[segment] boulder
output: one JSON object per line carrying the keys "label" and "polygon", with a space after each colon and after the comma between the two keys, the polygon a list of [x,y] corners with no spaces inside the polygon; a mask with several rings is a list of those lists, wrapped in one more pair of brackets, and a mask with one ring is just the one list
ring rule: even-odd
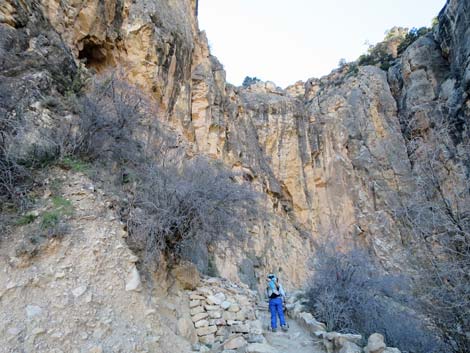
{"label": "boulder", "polygon": [[297,315],[297,317],[300,324],[302,326],[308,331],[313,334],[316,332],[319,332],[326,331],[326,325],[316,320],[310,313],[303,312]]}
{"label": "boulder", "polygon": [[384,336],[378,333],[373,333],[375,334],[370,335],[368,339],[368,343],[366,347],[364,349],[365,353],[383,353],[386,347],[384,340]]}

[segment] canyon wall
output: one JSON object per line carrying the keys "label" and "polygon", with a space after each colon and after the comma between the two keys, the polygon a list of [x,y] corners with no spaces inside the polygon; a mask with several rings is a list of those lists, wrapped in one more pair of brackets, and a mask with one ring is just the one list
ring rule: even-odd
{"label": "canyon wall", "polygon": [[40,124],[45,115],[60,120],[40,104],[45,96],[63,95],[76,78],[80,61],[91,72],[101,73],[116,69],[122,70],[129,81],[142,87],[159,105],[156,118],[170,126],[188,148],[188,157],[203,154],[222,161],[267,195],[266,208],[277,216],[267,222],[261,221],[252,231],[243,249],[231,250],[222,244],[216,246],[215,261],[221,275],[235,280],[240,278],[254,287],[260,280],[259,276],[268,271],[280,271],[290,285],[300,285],[305,281],[308,271],[308,258],[313,254],[316,243],[330,237],[338,237],[344,246],[355,243],[367,247],[388,267],[402,267],[406,230],[397,222],[396,212],[416,189],[413,180],[414,167],[419,154],[410,155],[410,136],[417,132],[422,137],[420,146],[426,146],[426,136],[443,114],[453,122],[449,148],[457,151],[456,164],[465,159],[458,134],[466,133],[468,110],[467,90],[470,77],[468,65],[468,1],[449,1],[439,17],[439,26],[411,45],[387,72],[372,66],[359,67],[356,72],[348,72],[347,68],[337,69],[327,76],[298,83],[283,90],[268,82],[257,83],[245,88],[233,86],[226,82],[222,64],[210,53],[205,33],[199,31],[197,20],[197,2],[192,0],[138,1],[122,0],[77,0],[66,2],[55,0],[8,0],[0,5],[1,109],[8,111],[19,105],[34,124]]}

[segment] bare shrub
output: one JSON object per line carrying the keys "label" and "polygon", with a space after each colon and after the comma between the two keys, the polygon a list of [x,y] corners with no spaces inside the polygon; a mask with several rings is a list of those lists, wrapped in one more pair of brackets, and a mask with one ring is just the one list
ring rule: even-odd
{"label": "bare shrub", "polygon": [[411,253],[416,272],[415,290],[422,299],[420,303],[423,311],[431,320],[453,352],[465,353],[470,345],[470,214],[469,149],[470,145],[468,136],[461,132],[459,138],[455,136],[456,130],[444,113],[441,119],[434,119],[434,128],[426,132],[425,138],[420,136],[411,136],[408,142],[414,173],[412,181],[416,191],[408,198],[397,212],[397,219],[401,220],[405,228],[409,232]]}
{"label": "bare shrub", "polygon": [[349,251],[339,251],[335,241],[323,245],[316,254],[315,261],[313,266],[314,274],[310,280],[307,292],[308,307],[317,319],[326,323],[328,330],[344,332],[356,332],[361,334],[365,337],[375,332],[381,333],[385,336],[387,344],[397,347],[406,352],[438,352],[440,347],[437,340],[423,324],[421,319],[411,308],[414,301],[410,293],[410,283],[408,279],[402,276],[394,276],[383,273],[365,250],[354,249]]}
{"label": "bare shrub", "polygon": [[9,204],[21,210],[26,207],[25,195],[28,189],[27,184],[30,180],[30,171],[23,165],[20,162],[12,152],[11,146],[16,137],[19,133],[21,125],[21,121],[19,117],[11,112],[1,111],[0,114],[0,201],[3,207],[0,207],[1,212],[2,208]]}
{"label": "bare shrub", "polygon": [[155,119],[156,111],[150,101],[138,88],[127,83],[123,80],[119,72],[111,72],[97,78],[92,81],[87,93],[76,98],[73,104],[73,109],[77,111],[79,116],[78,122],[71,121],[68,125],[62,126],[62,131],[57,137],[57,143],[62,147],[62,155],[73,156],[92,161],[97,159],[124,163],[143,156],[143,148],[144,144],[140,134],[145,124]]}
{"label": "bare shrub", "polygon": [[147,264],[156,265],[163,255],[170,264],[182,258],[196,263],[200,269],[207,270],[209,258],[208,251],[209,247],[219,241],[229,241],[234,245],[245,237],[251,220],[258,217],[257,194],[245,185],[237,183],[234,175],[221,166],[216,166],[205,158],[199,157],[179,165],[170,162],[163,165],[152,163],[146,165],[144,170],[140,170],[135,196],[129,205],[128,223],[131,245],[142,254]]}

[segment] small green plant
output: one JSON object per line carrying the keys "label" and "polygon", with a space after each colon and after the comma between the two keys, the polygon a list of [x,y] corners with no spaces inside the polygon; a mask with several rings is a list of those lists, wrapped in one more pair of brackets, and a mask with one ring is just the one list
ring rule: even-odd
{"label": "small green plant", "polygon": [[66,199],[61,196],[53,196],[52,198],[52,202],[56,210],[65,215],[69,215],[72,213],[73,207],[71,201]]}
{"label": "small green plant", "polygon": [[31,213],[27,213],[29,214],[23,215],[16,221],[16,225],[25,225],[29,224],[33,222],[37,219],[38,216]]}
{"label": "small green plant", "polygon": [[60,220],[60,212],[59,212],[55,210],[54,211],[44,212],[46,213],[42,214],[41,227],[43,229],[47,229],[52,228],[58,225]]}
{"label": "small green plant", "polygon": [[89,165],[85,162],[79,159],[77,159],[70,157],[63,157],[59,163],[59,166],[65,169],[70,170],[77,172],[81,172],[83,173],[88,171],[89,169]]}

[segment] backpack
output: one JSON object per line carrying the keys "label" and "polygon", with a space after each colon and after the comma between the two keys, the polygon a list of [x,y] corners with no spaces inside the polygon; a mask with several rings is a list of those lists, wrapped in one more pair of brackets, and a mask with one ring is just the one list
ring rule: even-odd
{"label": "backpack", "polygon": [[266,289],[267,294],[268,298],[276,298],[280,296],[279,288],[280,290],[280,288],[278,284],[273,281],[270,281]]}

